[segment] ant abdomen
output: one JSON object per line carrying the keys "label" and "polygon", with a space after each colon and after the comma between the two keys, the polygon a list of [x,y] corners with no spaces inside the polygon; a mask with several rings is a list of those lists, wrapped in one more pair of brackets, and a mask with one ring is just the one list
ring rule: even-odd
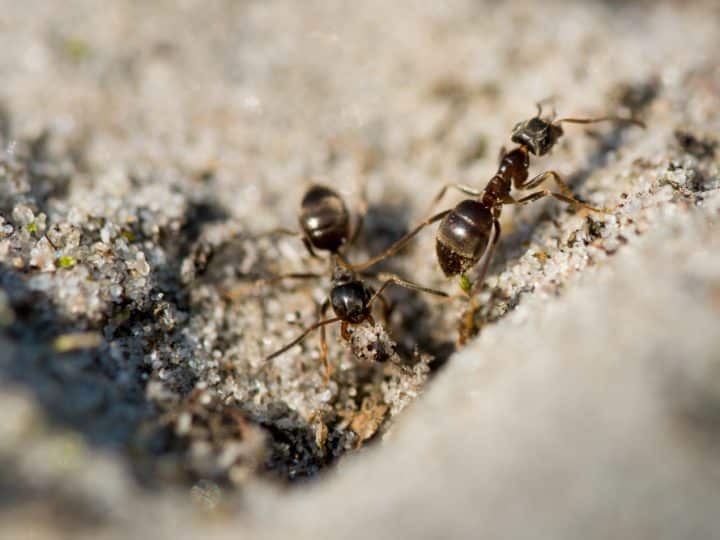
{"label": "ant abdomen", "polygon": [[446,276],[452,276],[464,273],[475,265],[482,256],[489,242],[494,220],[492,214],[488,208],[477,200],[468,199],[461,202],[448,214],[441,220],[436,239],[436,250],[438,262]]}
{"label": "ant abdomen", "polygon": [[315,248],[335,253],[348,240],[350,227],[349,213],[342,198],[334,191],[326,186],[314,185],[309,188],[302,201],[299,222],[304,233],[311,245]]}

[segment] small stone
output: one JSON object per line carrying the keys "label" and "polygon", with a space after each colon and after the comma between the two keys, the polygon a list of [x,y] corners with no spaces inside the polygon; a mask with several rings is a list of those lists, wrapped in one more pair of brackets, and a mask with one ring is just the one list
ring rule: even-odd
{"label": "small stone", "polygon": [[75,350],[94,348],[99,346],[103,343],[102,336],[96,332],[82,332],[80,333],[71,333],[58,336],[53,342],[53,349],[59,353],[63,353]]}

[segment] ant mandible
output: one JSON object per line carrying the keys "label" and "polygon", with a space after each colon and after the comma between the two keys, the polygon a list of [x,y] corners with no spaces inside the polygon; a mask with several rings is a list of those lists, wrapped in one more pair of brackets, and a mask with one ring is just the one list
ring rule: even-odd
{"label": "ant mandible", "polygon": [[[424,228],[433,223],[440,221],[436,236],[436,254],[439,265],[447,277],[459,275],[461,288],[471,297],[470,316],[475,312],[474,296],[482,286],[501,233],[500,218],[503,205],[524,205],[548,196],[564,202],[595,212],[609,213],[606,209],[597,208],[575,198],[571,190],[556,171],[548,170],[529,179],[530,154],[540,157],[547,154],[555,145],[564,132],[562,127],[563,123],[590,124],[608,121],[626,123],[644,127],[643,123],[635,119],[610,116],[594,118],[570,118],[554,119],[555,113],[549,118],[542,117],[542,107],[538,103],[536,116],[513,126],[511,140],[518,145],[508,152],[502,151],[498,169],[482,192],[457,183],[445,184],[433,200],[432,207],[452,188],[472,197],[462,201],[453,208],[442,211],[426,219],[385,251],[363,263],[348,267],[356,272],[362,270],[396,253]],[[526,190],[537,188],[548,180],[554,181],[561,193],[553,192],[545,187],[516,200],[511,194],[511,189]],[[473,286],[466,276],[466,272],[475,266],[483,258],[483,262]]]}
{"label": "ant mandible", "polygon": [[[300,204],[299,220],[303,242],[311,255],[317,257],[315,250],[331,253],[331,277],[332,287],[328,297],[319,308],[319,321],[305,329],[297,338],[265,358],[271,360],[303,341],[312,332],[320,328],[320,344],[321,358],[325,371],[325,379],[329,379],[330,372],[325,327],[332,323],[341,322],[341,335],[347,342],[351,337],[349,326],[367,322],[376,325],[371,313],[372,304],[378,299],[387,305],[382,293],[392,284],[442,297],[448,297],[447,293],[422,286],[390,273],[361,277],[375,277],[383,282],[377,290],[362,281],[360,274],[348,269],[349,264],[344,253],[357,239],[362,228],[364,213],[367,207],[364,198],[352,232],[350,225],[350,215],[342,198],[337,192],[326,186],[315,184],[308,188]],[[285,279],[299,279],[322,278],[327,274],[305,272],[284,274],[255,281],[250,287],[275,283]],[[225,295],[231,298],[237,298],[249,290],[245,285],[233,289]],[[292,235],[299,235],[294,231],[277,228],[274,232]],[[332,307],[335,317],[323,320],[329,307]]]}

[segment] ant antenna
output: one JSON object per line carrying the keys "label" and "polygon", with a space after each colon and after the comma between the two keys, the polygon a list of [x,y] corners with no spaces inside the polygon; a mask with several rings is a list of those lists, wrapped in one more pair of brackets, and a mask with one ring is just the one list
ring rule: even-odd
{"label": "ant antenna", "polygon": [[305,339],[310,333],[323,326],[343,320],[339,317],[335,317],[333,318],[324,320],[313,324],[304,331],[296,338],[282,348],[276,351],[265,358],[267,362],[287,351]]}
{"label": "ant antenna", "polygon": [[552,103],[552,112],[551,116],[548,120],[552,123],[557,116],[557,112],[555,106],[556,97],[551,95],[543,99],[536,102],[537,114],[537,119],[542,117],[543,104]]}
{"label": "ant antenna", "polygon": [[642,128],[646,127],[645,123],[634,118],[614,116],[602,116],[604,117],[588,118],[563,118],[556,121],[553,123],[558,125],[564,123],[587,124],[599,123],[607,121],[630,124],[635,125]]}

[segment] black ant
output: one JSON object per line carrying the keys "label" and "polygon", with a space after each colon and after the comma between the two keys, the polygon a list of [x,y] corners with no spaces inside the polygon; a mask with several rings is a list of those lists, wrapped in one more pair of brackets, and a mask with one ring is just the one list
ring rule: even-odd
{"label": "black ant", "polygon": [[[628,123],[644,127],[643,123],[635,119],[610,116],[595,118],[563,118],[555,121],[554,114],[549,118],[542,118],[542,107],[538,103],[536,116],[515,125],[512,131],[511,140],[518,145],[509,152],[501,150],[499,168],[482,192],[456,183],[445,184],[433,200],[432,207],[441,199],[450,187],[472,197],[462,201],[453,208],[437,213],[421,223],[385,251],[361,264],[348,267],[355,271],[360,271],[396,253],[424,228],[434,222],[441,221],[436,234],[436,253],[438,262],[446,277],[459,275],[461,287],[472,299],[468,317],[465,322],[465,328],[470,331],[469,325],[475,311],[474,296],[482,286],[501,233],[500,218],[503,205],[524,205],[547,196],[595,212],[606,213],[610,211],[594,207],[575,198],[571,190],[556,171],[550,170],[528,179],[529,175],[530,154],[541,157],[549,152],[563,134],[562,123],[590,124],[607,121]],[[557,193],[544,188],[518,199],[511,196],[511,189],[528,190],[538,187],[547,180],[553,180],[562,193]],[[474,286],[466,276],[466,272],[475,266],[483,258]]]}
{"label": "black ant", "polygon": [[[325,369],[325,377],[329,379],[330,369],[327,359],[328,348],[325,337],[325,325],[341,321],[341,335],[346,341],[351,339],[349,325],[356,325],[367,321],[374,326],[375,322],[371,313],[372,304],[378,298],[388,307],[382,293],[392,283],[409,289],[445,297],[446,293],[428,288],[406,280],[394,274],[384,273],[372,276],[384,282],[377,291],[363,282],[360,275],[347,269],[349,265],[344,253],[356,240],[362,227],[364,212],[367,206],[363,201],[354,227],[351,232],[349,212],[341,196],[329,187],[321,185],[312,185],[306,192],[302,200],[299,215],[299,221],[304,244],[311,255],[317,257],[314,250],[327,251],[331,254],[332,269],[331,276],[332,286],[329,296],[321,306],[319,312],[319,321],[306,329],[295,339],[277,351],[266,357],[268,361],[280,355],[299,343],[314,330],[321,328],[321,360]],[[256,281],[250,287],[273,283],[289,278],[301,279],[320,278],[326,275],[317,273],[290,273]],[[236,298],[248,290],[247,285],[235,288],[226,294],[231,298]],[[330,306],[336,316],[330,319],[322,320]],[[278,228],[275,232],[294,235],[299,233]]]}
{"label": "black ant", "polygon": [[[350,214],[343,198],[332,188],[319,184],[312,184],[306,191],[302,198],[298,215],[300,231],[283,228],[273,229],[258,236],[263,237],[276,235],[299,236],[308,252],[314,258],[321,258],[315,251],[327,251],[330,255],[330,266],[331,270],[341,260],[345,267],[349,265],[344,253],[345,249],[353,244],[362,228],[367,207],[363,193],[358,209],[355,224],[351,227]],[[326,275],[310,272],[298,272],[277,275],[270,278],[259,279],[249,284],[242,284],[225,292],[225,296],[230,299],[236,299],[243,296],[249,291],[263,285],[270,285],[286,279],[310,279],[319,278]]]}
{"label": "black ant", "polygon": [[[266,361],[273,359],[303,341],[309,334],[317,329],[321,329],[321,357],[325,370],[325,378],[329,379],[330,367],[327,360],[328,349],[325,336],[325,326],[337,322],[341,322],[341,335],[344,340],[349,341],[352,337],[348,326],[361,324],[367,321],[370,325],[374,326],[375,322],[371,312],[372,303],[378,299],[385,302],[382,294],[387,287],[394,284],[410,289],[431,294],[442,297],[449,297],[447,293],[422,286],[403,279],[396,275],[385,273],[374,276],[384,282],[377,290],[363,282],[358,274],[340,266],[336,266],[332,274],[332,286],[329,295],[320,308],[320,320],[304,330],[299,336],[278,350],[266,357]],[[330,306],[336,316],[329,319],[323,319]]]}

